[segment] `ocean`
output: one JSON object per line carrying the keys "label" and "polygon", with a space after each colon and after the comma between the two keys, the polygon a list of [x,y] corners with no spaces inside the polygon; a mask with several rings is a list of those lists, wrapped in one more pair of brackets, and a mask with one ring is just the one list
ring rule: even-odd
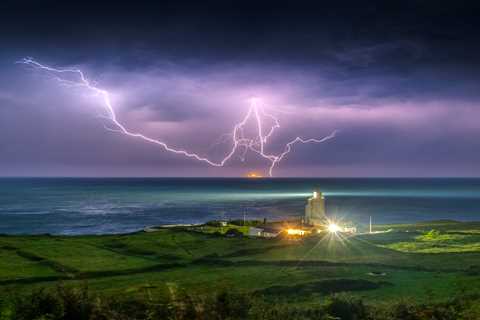
{"label": "ocean", "polygon": [[301,216],[307,199],[316,187],[324,193],[329,216],[367,224],[371,215],[375,223],[405,223],[444,219],[467,221],[480,220],[480,179],[441,178],[423,179],[358,178],[354,179],[320,178],[305,179],[301,178],[245,179],[238,178],[0,178],[0,234],[100,234],[132,232],[151,225],[186,223],[199,223],[216,219],[236,219],[245,217],[249,219],[284,219]]}

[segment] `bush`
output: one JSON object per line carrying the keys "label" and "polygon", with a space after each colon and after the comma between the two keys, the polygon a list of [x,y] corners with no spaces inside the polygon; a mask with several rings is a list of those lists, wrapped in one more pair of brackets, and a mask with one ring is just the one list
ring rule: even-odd
{"label": "bush", "polygon": [[243,235],[243,233],[237,229],[232,228],[228,229],[225,233],[225,236],[230,237],[242,237]]}
{"label": "bush", "polygon": [[248,313],[251,308],[252,302],[248,295],[242,294],[229,293],[228,291],[224,291],[215,295],[211,301],[207,301],[205,305],[205,313],[206,319],[239,319],[239,320],[248,318]]}
{"label": "bush", "polygon": [[54,290],[39,289],[25,296],[16,296],[13,300],[11,314],[7,319],[24,320],[88,320],[127,319],[136,318],[131,315],[142,314],[145,312],[145,305],[140,301],[131,300],[127,302],[110,299],[102,300],[89,294],[88,287],[84,286],[77,288],[66,287],[61,284]]}
{"label": "bush", "polygon": [[169,297],[157,299],[150,297],[101,297],[90,294],[86,285],[79,288],[71,288],[60,285],[54,290],[39,289],[27,295],[16,297],[8,303],[10,312],[0,313],[0,320],[149,320],[160,319],[183,320],[241,320],[245,319],[280,320],[308,319],[323,320],[444,320],[480,320],[480,298],[476,296],[463,296],[455,298],[448,302],[420,305],[409,302],[399,302],[385,306],[366,306],[362,300],[345,294],[335,295],[315,305],[291,305],[289,300],[266,300],[262,295],[222,291],[206,296],[199,296],[180,291]]}
{"label": "bush", "polygon": [[346,295],[333,295],[327,303],[326,308],[326,313],[334,317],[339,318],[343,320],[348,320],[369,319],[367,307],[364,305],[363,301]]}

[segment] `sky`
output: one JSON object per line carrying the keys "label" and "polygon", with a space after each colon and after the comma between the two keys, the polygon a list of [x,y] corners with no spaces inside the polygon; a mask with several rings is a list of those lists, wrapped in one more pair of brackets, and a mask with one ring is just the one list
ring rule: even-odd
{"label": "sky", "polygon": [[[263,109],[278,119],[280,126],[269,139],[266,148],[270,154],[280,154],[287,143],[296,137],[322,138],[337,130],[334,138],[322,143],[299,144],[272,170],[275,177],[480,177],[480,72],[480,7],[472,1],[318,1],[314,2],[292,1],[118,1],[6,1],[0,3],[0,176],[243,176],[252,170],[267,175],[270,162],[254,152],[238,152],[220,168],[166,151],[157,145],[107,130],[112,124],[98,116],[104,109],[102,98],[83,88],[62,85],[48,73],[16,62],[26,57],[56,68],[80,68],[97,88],[107,90],[120,122],[128,129],[218,162],[232,149],[231,131],[248,112],[252,97],[257,98]],[[254,122],[244,127],[248,135],[255,132]],[[265,119],[266,128],[274,124],[271,120]]]}

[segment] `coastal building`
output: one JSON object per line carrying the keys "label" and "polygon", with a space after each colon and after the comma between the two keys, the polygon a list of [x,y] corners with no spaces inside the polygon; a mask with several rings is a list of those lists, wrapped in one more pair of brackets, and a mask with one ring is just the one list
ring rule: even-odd
{"label": "coastal building", "polygon": [[287,229],[287,235],[292,236],[304,236],[311,233],[311,231],[310,230],[296,229]]}
{"label": "coastal building", "polygon": [[261,236],[265,238],[274,238],[278,236],[282,231],[281,229],[274,228],[268,227],[264,227],[262,231]]}
{"label": "coastal building", "polygon": [[354,226],[346,226],[343,228],[343,232],[353,234],[357,233],[357,228]]}
{"label": "coastal building", "polygon": [[228,222],[226,221],[220,221],[220,226],[225,227],[229,226],[228,225]]}
{"label": "coastal building", "polygon": [[263,229],[254,227],[249,227],[248,231],[248,235],[250,236],[254,236],[258,237],[262,236]]}
{"label": "coastal building", "polygon": [[312,197],[307,200],[307,204],[305,208],[305,216],[304,220],[307,225],[316,226],[325,225],[327,218],[325,214],[325,199],[321,192],[316,188]]}
{"label": "coastal building", "polygon": [[249,236],[257,237],[270,238],[274,238],[278,236],[282,231],[281,229],[274,228],[266,226],[267,227],[250,227],[248,233]]}

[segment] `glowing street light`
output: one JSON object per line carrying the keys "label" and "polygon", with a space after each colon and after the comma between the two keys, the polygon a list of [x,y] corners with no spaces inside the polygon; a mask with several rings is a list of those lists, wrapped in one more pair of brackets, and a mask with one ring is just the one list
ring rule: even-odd
{"label": "glowing street light", "polygon": [[297,229],[287,229],[287,234],[290,235],[294,235],[303,236],[307,233],[306,232],[305,230]]}

